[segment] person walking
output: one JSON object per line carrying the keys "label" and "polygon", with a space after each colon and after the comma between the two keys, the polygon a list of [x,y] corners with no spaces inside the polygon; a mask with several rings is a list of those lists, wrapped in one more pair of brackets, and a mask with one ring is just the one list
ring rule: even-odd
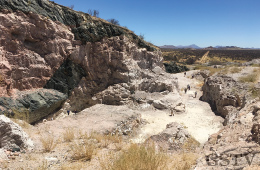
{"label": "person walking", "polygon": [[187,88],[184,89],[186,95],[187,92]]}
{"label": "person walking", "polygon": [[187,88],[189,91],[190,89],[190,85],[188,83]]}
{"label": "person walking", "polygon": [[197,95],[197,91],[195,91],[195,99]]}
{"label": "person walking", "polygon": [[70,110],[67,110],[67,114],[69,115],[70,114]]}
{"label": "person walking", "polygon": [[170,109],[170,113],[171,111],[170,116],[174,116],[174,114],[173,109]]}
{"label": "person walking", "polygon": [[184,78],[186,76],[186,72],[184,72]]}

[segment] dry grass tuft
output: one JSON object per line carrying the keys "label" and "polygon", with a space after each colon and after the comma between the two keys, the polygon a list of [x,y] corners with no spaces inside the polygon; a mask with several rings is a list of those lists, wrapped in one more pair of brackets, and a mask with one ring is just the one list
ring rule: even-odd
{"label": "dry grass tuft", "polygon": [[77,170],[84,169],[84,164],[81,162],[75,162],[71,163],[66,163],[61,166],[61,170]]}
{"label": "dry grass tuft", "polygon": [[198,155],[194,153],[184,153],[180,154],[176,154],[172,156],[170,160],[172,160],[169,164],[170,168],[168,169],[175,170],[188,170],[192,168],[196,163],[197,158],[198,160]]}
{"label": "dry grass tuft", "polygon": [[150,146],[146,147],[144,146],[140,146],[136,144],[131,144],[131,146],[125,151],[124,151],[120,154],[111,162],[107,161],[108,162],[101,162],[100,164],[102,169],[109,170],[113,169],[114,170],[134,170],[138,169],[157,170],[162,170],[167,168],[167,163],[168,159],[167,155],[161,152],[157,153],[154,146]]}
{"label": "dry grass tuft", "polygon": [[35,169],[40,170],[47,170],[48,168],[48,162],[46,161],[42,161],[42,163]]}
{"label": "dry grass tuft", "polygon": [[191,137],[187,139],[187,142],[186,140],[182,147],[185,151],[195,151],[197,147],[198,148],[200,145],[200,144],[197,140],[192,137]]}
{"label": "dry grass tuft", "polygon": [[30,124],[22,120],[12,118],[10,119],[24,129],[28,129],[32,126]]}
{"label": "dry grass tuft", "polygon": [[3,168],[3,169],[7,169],[8,167],[8,161],[3,161],[1,162],[0,160],[0,169]]}
{"label": "dry grass tuft", "polygon": [[235,74],[233,73],[238,73],[243,69],[239,67],[233,67],[230,69],[230,73]]}
{"label": "dry grass tuft", "polygon": [[251,83],[249,82],[253,83],[257,81],[259,76],[257,73],[251,73],[253,74],[249,74],[245,76],[239,78],[239,81],[243,83]]}
{"label": "dry grass tuft", "polygon": [[259,97],[260,95],[260,89],[253,86],[252,87],[251,86],[249,90],[251,93],[253,98]]}
{"label": "dry grass tuft", "polygon": [[118,135],[110,135],[112,134],[106,135],[92,131],[90,134],[85,134],[82,138],[86,139],[90,140],[88,139],[93,139],[97,141],[97,143],[100,143],[101,145],[101,147],[106,147],[110,144],[116,144],[117,148],[119,143],[120,145],[122,142],[122,137]]}
{"label": "dry grass tuft", "polygon": [[71,147],[71,158],[74,160],[86,161],[91,160],[93,155],[94,155],[95,147],[95,145],[94,144],[89,142],[85,140],[83,143],[74,142],[70,147]]}
{"label": "dry grass tuft", "polygon": [[54,140],[54,136],[48,135],[50,136],[45,137],[41,137],[40,140],[42,144],[43,150],[45,152],[51,152],[56,146],[56,141]]}
{"label": "dry grass tuft", "polygon": [[220,72],[223,68],[217,68],[205,66],[201,66],[199,65],[193,68],[196,70],[209,70],[210,72],[209,76],[210,75],[211,76],[215,74],[216,73]]}
{"label": "dry grass tuft", "polygon": [[75,130],[72,128],[67,128],[63,134],[63,139],[65,142],[69,142],[73,141],[75,137],[75,132],[74,134]]}

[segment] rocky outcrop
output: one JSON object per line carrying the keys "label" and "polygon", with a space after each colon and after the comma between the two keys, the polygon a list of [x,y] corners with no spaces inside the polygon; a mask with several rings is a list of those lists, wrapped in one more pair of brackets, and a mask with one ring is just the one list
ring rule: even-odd
{"label": "rocky outcrop", "polygon": [[54,90],[42,89],[38,89],[40,90],[25,92],[18,92],[15,97],[4,97],[0,98],[0,112],[9,117],[12,117],[25,120],[29,123],[34,123],[40,120],[50,114],[56,111],[61,107],[65,100],[66,100],[67,96],[62,93],[59,92]]}
{"label": "rocky outcrop", "polygon": [[151,140],[156,143],[159,147],[168,150],[178,150],[182,148],[185,143],[186,142],[191,138],[190,134],[184,129],[184,126],[179,124],[175,122],[173,122],[166,125],[166,129],[160,133],[156,135],[151,136],[148,140],[148,141]]}
{"label": "rocky outcrop", "polygon": [[245,104],[246,92],[247,94],[246,88],[245,88],[240,84],[234,80],[230,77],[224,76],[213,76],[206,79],[204,84],[202,88],[203,94],[201,98],[201,100],[205,101],[209,103],[213,111],[216,111],[216,113],[224,117],[226,117],[229,113],[233,111],[234,113],[237,109],[241,109]]}
{"label": "rocky outcrop", "polygon": [[26,133],[24,132],[20,126],[13,122],[8,118],[3,115],[0,115],[0,148],[11,149],[15,148],[26,149],[32,149],[33,147],[33,143]]}
{"label": "rocky outcrop", "polygon": [[260,102],[256,100],[247,101],[246,105],[240,110],[235,113],[237,114],[229,114],[229,118],[227,118],[229,123],[225,126],[217,133],[210,136],[208,142],[203,146],[202,157],[198,161],[197,168],[200,169],[210,169],[208,168],[217,169],[242,169],[250,165],[259,165],[260,155],[259,142],[260,130],[259,132],[260,123],[259,118]]}
{"label": "rocky outcrop", "polygon": [[0,13],[0,63],[1,75],[4,80],[5,84],[2,84],[0,94],[2,96],[12,93],[12,89],[25,90],[43,87],[56,71],[68,57],[70,53],[70,49],[72,48],[73,35],[68,28],[60,23],[56,23],[48,19],[33,13],[25,14],[21,12],[14,13]]}
{"label": "rocky outcrop", "polygon": [[[161,67],[162,63],[161,52],[159,51],[150,52],[145,49],[140,49],[125,36],[106,38],[100,42],[90,43],[76,47],[69,58],[76,63],[81,64],[86,73],[86,76],[82,78],[77,87],[71,92],[71,96],[69,97],[71,105],[80,109],[88,107],[96,103],[96,101],[92,99],[96,94],[115,84],[120,84],[122,93],[124,93],[124,97],[130,93],[130,91],[138,89],[137,85],[142,83],[142,79],[148,77],[148,73],[155,76],[155,74],[151,72],[155,67]],[[113,94],[112,89],[106,92],[102,95],[105,103],[119,103],[120,97],[117,100],[109,102],[109,98],[118,96]],[[115,89],[116,87],[110,87]]]}
{"label": "rocky outcrop", "polygon": [[[52,2],[43,0],[38,1],[32,0],[29,5],[27,1],[0,1],[1,8],[0,19],[1,24],[0,34],[0,71],[1,76],[0,87],[0,101],[9,101],[1,103],[1,111],[5,110],[6,115],[10,116],[23,117],[30,123],[37,121],[61,107],[67,95],[73,110],[81,110],[85,108],[101,102],[104,98],[104,103],[111,104],[121,104],[133,90],[142,90],[152,92],[172,91],[175,87],[176,83],[165,79],[161,82],[154,78],[156,70],[162,70],[163,65],[162,62],[161,52],[141,40],[134,34],[128,30],[99,19],[91,17],[87,14],[76,12],[66,7],[60,6]],[[127,87],[122,91],[123,95],[118,95],[118,100],[110,101],[111,98],[117,99],[116,94],[108,92],[103,95],[95,95],[116,84],[127,84]],[[40,100],[37,104],[31,102],[26,99],[21,99],[30,93],[29,98]],[[54,89],[64,94],[53,91],[54,95],[50,95],[45,89]],[[28,115],[21,116],[19,112],[14,113],[14,110],[20,110],[25,111]],[[43,95],[35,94],[32,90],[42,89]],[[29,91],[26,95],[20,95],[20,91]]]}
{"label": "rocky outcrop", "polygon": [[60,5],[48,0],[32,0],[28,1],[22,0],[14,0],[12,1],[0,0],[0,8],[3,11],[21,11],[25,13],[34,13],[43,16],[47,19],[54,21],[58,21],[63,24],[69,26],[74,34],[76,40],[80,40],[84,43],[89,42],[94,42],[101,41],[105,37],[110,37],[122,35],[126,35],[141,48],[145,48],[149,51],[153,51],[157,49],[151,45],[147,43],[132,32],[125,28],[115,25],[103,20],[98,18],[92,17],[88,14],[82,12],[78,12],[71,9],[67,7]]}

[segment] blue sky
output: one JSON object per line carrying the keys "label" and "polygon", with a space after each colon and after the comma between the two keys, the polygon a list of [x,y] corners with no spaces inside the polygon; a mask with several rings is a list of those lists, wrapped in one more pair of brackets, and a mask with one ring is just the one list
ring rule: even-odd
{"label": "blue sky", "polygon": [[105,19],[113,18],[118,20],[121,26],[127,26],[130,30],[134,31],[137,35],[144,34],[145,40],[159,46],[164,45],[186,45],[195,44],[201,47],[214,46],[219,45],[228,46],[251,47],[260,48],[260,0],[177,0],[112,0],[57,0],[53,0],[57,3],[66,6],[74,5],[74,10],[86,12],[90,9],[95,9],[100,11],[99,17]]}

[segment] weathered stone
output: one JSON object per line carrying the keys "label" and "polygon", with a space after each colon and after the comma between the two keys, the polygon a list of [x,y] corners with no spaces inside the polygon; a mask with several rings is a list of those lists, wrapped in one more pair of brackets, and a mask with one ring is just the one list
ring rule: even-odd
{"label": "weathered stone", "polygon": [[166,125],[166,129],[157,135],[154,135],[149,138],[150,139],[156,143],[158,145],[163,148],[170,150],[175,150],[180,149],[180,147],[184,144],[187,139],[191,137],[189,133],[185,130],[183,126],[175,122],[173,122],[171,123]]}
{"label": "weathered stone", "polygon": [[[73,10],[68,7],[63,6],[47,0],[34,0],[26,1],[14,0],[12,1],[0,0],[0,9],[6,11],[5,9],[12,11],[21,11],[30,15],[33,15],[37,21],[38,14],[43,16],[47,19],[45,20],[50,19],[54,21],[58,21],[70,27],[75,36],[75,40],[80,40],[84,43],[89,42],[94,42],[102,40],[104,37],[108,37],[117,36],[125,34],[126,35],[141,48],[145,48],[149,51],[153,51],[157,49],[147,43],[138,36],[133,33],[127,29],[110,23],[106,21],[100,19],[96,19],[88,14],[87,13],[79,12]],[[38,22],[43,25],[45,24]]]}
{"label": "weathered stone", "polygon": [[245,100],[246,90],[233,79],[231,77],[223,76],[213,76],[206,79],[204,84],[202,88],[203,94],[201,98],[201,100],[208,102],[211,106],[212,110],[217,112],[219,114],[224,117],[228,114],[228,110],[226,106],[232,106],[236,108],[240,108],[244,107],[245,104]]}
{"label": "weathered stone", "polygon": [[39,90],[28,92],[21,92],[17,93],[18,98],[6,97],[1,97],[0,100],[0,111],[4,114],[9,117],[12,117],[24,120],[28,122],[29,123],[34,123],[40,120],[50,114],[56,111],[61,107],[65,100],[66,100],[67,96],[62,93],[59,92],[54,90],[43,89],[39,89]]}
{"label": "weathered stone", "polygon": [[156,108],[161,110],[166,109],[168,108],[168,104],[160,100],[154,100],[153,102],[153,106]]}
{"label": "weathered stone", "polygon": [[5,149],[13,148],[32,149],[33,147],[33,143],[26,133],[24,132],[20,126],[13,122],[8,118],[3,115],[0,115],[0,148],[7,148]]}

